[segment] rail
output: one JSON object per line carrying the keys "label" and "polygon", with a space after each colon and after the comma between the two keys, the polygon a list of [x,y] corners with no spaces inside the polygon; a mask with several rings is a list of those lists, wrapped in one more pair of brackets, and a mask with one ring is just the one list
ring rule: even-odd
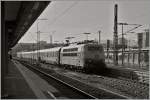
{"label": "rail", "polygon": [[[90,94],[87,93],[69,84],[51,75],[45,72],[33,67],[31,65],[24,62],[21,62],[24,64],[28,66],[30,66],[30,68],[31,68],[41,73],[41,74],[45,74],[44,75],[49,77],[67,86],[77,91],[78,92],[79,92],[87,97],[91,99],[99,99],[95,97]],[[55,96],[55,98],[56,98],[56,97]]]}

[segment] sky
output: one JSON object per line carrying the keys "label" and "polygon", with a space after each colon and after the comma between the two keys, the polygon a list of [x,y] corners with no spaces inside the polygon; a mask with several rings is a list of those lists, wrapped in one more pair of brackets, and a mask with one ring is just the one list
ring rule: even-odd
{"label": "sky", "polygon": [[[130,39],[136,39],[136,33],[142,32],[146,29],[150,27],[150,0],[90,0],[76,0],[72,1],[65,0],[61,1],[52,1],[43,12],[39,17],[38,19],[42,19],[43,18],[48,20],[38,20],[39,31],[41,32],[40,36],[40,40],[47,41],[49,44],[50,40],[50,36],[51,34],[53,38],[53,42],[59,42],[57,43],[65,42],[65,38],[68,37],[76,37],[71,40],[71,42],[81,41],[86,39],[86,35],[82,33],[91,33],[88,37],[89,40],[98,40],[98,32],[100,29],[101,33],[101,40],[106,40],[108,39],[113,40],[113,35],[114,29],[113,31],[114,23],[114,5],[118,3],[118,22],[125,22],[129,24],[141,24],[142,26],[134,31],[135,33],[129,33],[129,34],[125,36]],[[25,34],[20,40],[19,43],[23,42],[24,43],[36,43],[37,31],[37,19]],[[135,26],[127,25],[129,26],[124,26],[124,32],[135,27]],[[121,34],[121,28],[122,27],[118,26],[118,34]]]}

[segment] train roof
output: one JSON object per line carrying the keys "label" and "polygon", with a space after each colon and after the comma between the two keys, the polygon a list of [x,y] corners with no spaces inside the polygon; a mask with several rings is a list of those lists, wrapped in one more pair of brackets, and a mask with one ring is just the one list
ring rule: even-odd
{"label": "train roof", "polygon": [[75,45],[71,45],[61,48],[64,49],[69,48],[73,48],[77,47],[78,48],[84,46],[85,44],[76,45],[75,43]]}
{"label": "train roof", "polygon": [[65,47],[56,47],[47,49],[39,50],[32,51],[26,52],[19,52],[16,54],[27,54],[31,53],[44,52],[49,52],[52,51],[50,52],[54,51],[58,51],[62,48],[62,49],[73,48],[78,48],[82,47],[86,45],[92,45],[96,46],[94,45],[101,46],[103,45],[96,44],[92,44],[88,43],[89,44],[80,44],[76,45],[78,44],[70,45]]}
{"label": "train roof", "polygon": [[35,51],[31,51],[27,52],[17,52],[17,54],[27,54],[37,52]]}
{"label": "train roof", "polygon": [[40,50],[38,51],[42,52],[55,51],[59,51],[61,47],[55,47],[57,48],[52,48]]}
{"label": "train roof", "polygon": [[60,51],[58,50],[62,47],[55,47],[57,48],[52,48],[40,50],[31,51],[27,52],[19,52],[16,54],[28,54],[33,53],[42,52],[55,51]]}
{"label": "train roof", "polygon": [[98,44],[93,44],[87,43],[89,44],[77,44],[79,45],[76,44],[67,46],[62,48],[62,49],[73,48],[77,47],[78,48],[82,47],[86,45],[92,45],[97,46],[95,45],[99,46],[103,46]]}

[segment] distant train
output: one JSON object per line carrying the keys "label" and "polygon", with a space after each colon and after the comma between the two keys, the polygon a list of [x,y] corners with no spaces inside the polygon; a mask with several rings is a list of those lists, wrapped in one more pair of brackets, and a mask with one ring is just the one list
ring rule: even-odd
{"label": "distant train", "polygon": [[36,51],[26,52],[19,52],[17,53],[17,57],[21,58],[32,59],[37,60],[37,54],[40,53],[40,60],[47,63],[54,64],[62,65],[66,67],[72,68],[79,69],[87,71],[98,70],[104,69],[106,67],[105,64],[105,59],[104,50],[102,45],[94,44],[82,44],[78,45],[72,45],[64,47],[59,47],[47,49],[40,50]]}

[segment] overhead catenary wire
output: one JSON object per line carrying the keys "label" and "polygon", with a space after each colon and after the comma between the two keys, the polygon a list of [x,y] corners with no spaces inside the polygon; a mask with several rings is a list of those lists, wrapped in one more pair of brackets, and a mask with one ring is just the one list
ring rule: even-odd
{"label": "overhead catenary wire", "polygon": [[77,5],[79,1],[76,1],[72,4],[60,14],[58,16],[53,19],[55,20],[52,20],[50,24],[47,25],[48,27],[52,25],[59,19],[64,15],[71,9],[76,5]]}
{"label": "overhead catenary wire", "polygon": [[[33,38],[32,34],[30,33],[32,32],[29,32],[32,39],[36,41],[34,42],[37,42],[37,39]],[[36,33],[36,32],[35,31],[35,33]]]}

